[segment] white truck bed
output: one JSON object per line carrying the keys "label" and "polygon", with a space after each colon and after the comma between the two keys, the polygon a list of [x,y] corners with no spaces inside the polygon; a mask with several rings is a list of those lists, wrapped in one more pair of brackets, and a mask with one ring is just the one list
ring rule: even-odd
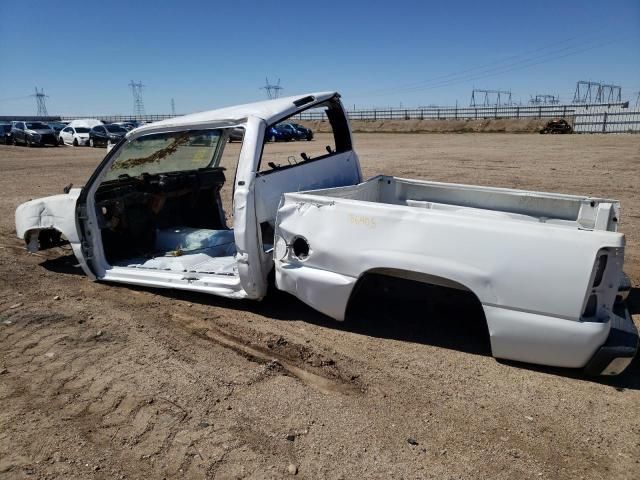
{"label": "white truck bed", "polygon": [[452,213],[459,215],[489,217],[543,223],[588,229],[616,231],[619,212],[619,201],[589,197],[488,187],[433,182],[385,176],[376,176],[358,185],[305,192],[309,195],[348,199],[392,205],[399,205]]}
{"label": "white truck bed", "polygon": [[[616,233],[619,213],[618,201],[566,195],[451,184],[379,176],[354,186],[285,194],[277,218],[275,255],[277,286],[295,295],[310,305],[334,318],[342,320],[353,288],[359,279],[370,273],[382,274],[468,290],[475,294],[483,306],[491,339],[493,355],[497,357],[556,366],[584,367],[607,340],[623,262],[624,235]],[[309,252],[299,249],[305,241]]]}

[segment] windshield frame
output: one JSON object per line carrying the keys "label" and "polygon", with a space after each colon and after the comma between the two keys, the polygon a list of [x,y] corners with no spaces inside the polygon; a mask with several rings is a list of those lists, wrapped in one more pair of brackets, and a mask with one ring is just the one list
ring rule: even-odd
{"label": "windshield frame", "polygon": [[[229,134],[225,130],[231,131],[229,127],[219,127],[205,128],[192,126],[192,128],[149,132],[127,139],[120,147],[113,151],[113,156],[109,155],[109,162],[105,167],[101,176],[100,183],[117,181],[122,175],[126,175],[133,179],[144,175],[159,175],[180,172],[186,172],[196,170],[215,168],[219,166],[222,152],[226,144],[226,140]],[[173,169],[169,169],[158,171],[144,171],[139,173],[131,174],[127,173],[124,169],[119,169],[120,173],[117,175],[111,175],[114,166],[124,151],[135,142],[142,141],[150,137],[163,136],[177,136],[181,134],[189,134],[190,142],[198,138],[198,133],[219,131],[217,143],[213,149],[209,162],[205,165],[193,168]],[[141,164],[160,164],[156,161],[141,162]],[[148,157],[152,156],[163,149],[159,149],[149,154]],[[129,158],[122,161],[129,161],[135,159]]]}

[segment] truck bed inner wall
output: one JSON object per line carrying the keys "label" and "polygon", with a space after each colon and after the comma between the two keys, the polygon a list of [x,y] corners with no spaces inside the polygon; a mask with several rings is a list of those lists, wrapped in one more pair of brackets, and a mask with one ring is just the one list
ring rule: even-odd
{"label": "truck bed inner wall", "polygon": [[[598,203],[609,202],[614,206],[612,215],[616,215],[619,208],[618,202],[612,200],[580,198],[568,195],[546,194],[538,194],[534,197],[518,191],[461,185],[441,184],[433,182],[416,182],[411,180],[385,176],[378,176],[358,185],[320,190],[309,192],[313,195],[333,197],[396,205],[407,205],[408,201],[418,201],[501,212],[524,216],[533,217],[549,223],[570,224],[575,226],[579,219],[580,227],[589,228],[594,227]],[[615,224],[609,229],[616,230]]]}

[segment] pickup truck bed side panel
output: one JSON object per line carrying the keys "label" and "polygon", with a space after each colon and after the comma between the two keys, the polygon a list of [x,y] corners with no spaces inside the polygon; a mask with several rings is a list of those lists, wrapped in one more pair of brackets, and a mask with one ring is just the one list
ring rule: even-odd
{"label": "pickup truck bed side panel", "polygon": [[[601,248],[609,248],[617,258],[622,255],[624,238],[621,234],[598,231],[587,232],[562,226],[541,224],[536,222],[515,222],[489,216],[480,218],[410,207],[317,196],[312,194],[286,194],[278,214],[276,242],[290,244],[296,235],[309,240],[310,252],[304,262],[291,257],[291,247],[285,256],[276,248],[277,285],[319,310],[339,320],[343,319],[352,288],[359,277],[368,272],[383,269],[422,273],[462,285],[475,294],[483,305],[495,355],[504,358],[567,367],[582,367],[608,335],[608,322],[579,322],[596,255]],[[312,270],[332,271],[336,276],[316,273]]]}

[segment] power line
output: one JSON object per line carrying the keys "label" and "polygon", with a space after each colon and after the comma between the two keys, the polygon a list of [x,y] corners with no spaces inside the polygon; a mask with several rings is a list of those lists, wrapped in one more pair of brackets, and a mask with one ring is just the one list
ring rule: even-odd
{"label": "power line", "polygon": [[[461,72],[454,74],[446,75],[453,78],[447,80],[435,81],[435,79],[422,82],[422,86],[417,86],[410,88],[397,88],[384,95],[414,92],[445,87],[469,81],[473,81],[527,68],[588,51],[614,43],[619,42],[621,39],[612,39],[608,41],[590,45],[583,47],[569,46],[558,49],[554,52],[549,52],[544,54],[498,66],[491,68],[487,68],[476,73],[468,75],[460,75]],[[478,67],[470,70],[477,70],[482,67]],[[558,53],[569,50],[565,53],[560,54]]]}
{"label": "power line", "polygon": [[0,98],[0,102],[9,101],[20,100],[24,99],[31,98],[34,96],[32,95],[24,95],[24,96]]}
{"label": "power line", "polygon": [[[471,72],[475,70],[485,69],[487,67],[504,63],[509,63],[513,59],[517,59],[521,57],[525,57],[530,54],[550,49],[557,50],[558,46],[585,37],[592,37],[589,41],[594,41],[600,38],[599,34],[604,28],[596,31],[578,35],[561,40],[554,41],[550,43],[537,48],[526,51],[484,64],[479,65],[455,72],[434,77],[430,79],[419,81],[397,86],[398,89],[415,87],[440,80],[441,81],[447,78],[457,76]],[[367,94],[375,94],[381,90],[376,90],[371,92],[367,92]],[[571,45],[562,48],[565,49],[572,48]]]}

